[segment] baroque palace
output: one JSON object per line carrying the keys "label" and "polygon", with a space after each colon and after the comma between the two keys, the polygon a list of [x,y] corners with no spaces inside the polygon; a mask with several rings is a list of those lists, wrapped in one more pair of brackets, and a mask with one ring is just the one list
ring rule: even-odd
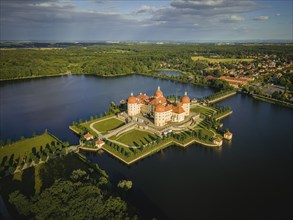
{"label": "baroque palace", "polygon": [[190,112],[190,99],[187,95],[187,91],[178,103],[175,101],[174,103],[169,101],[163,94],[159,86],[152,97],[141,93],[135,97],[132,92],[131,95],[128,99],[128,103],[127,108],[129,116],[133,116],[137,115],[141,113],[145,115],[148,115],[154,119],[155,126],[164,126],[168,122],[180,122],[184,120],[186,116],[188,116]]}

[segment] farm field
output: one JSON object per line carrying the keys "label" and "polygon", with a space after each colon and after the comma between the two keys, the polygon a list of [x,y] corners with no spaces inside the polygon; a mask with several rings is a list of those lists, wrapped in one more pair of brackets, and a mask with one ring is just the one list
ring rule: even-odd
{"label": "farm field", "polygon": [[245,59],[229,58],[211,58],[200,56],[194,56],[190,58],[194,61],[202,60],[203,61],[207,61],[211,63],[218,63],[223,62],[221,63],[230,62],[252,62],[253,60],[254,59],[245,58]]}

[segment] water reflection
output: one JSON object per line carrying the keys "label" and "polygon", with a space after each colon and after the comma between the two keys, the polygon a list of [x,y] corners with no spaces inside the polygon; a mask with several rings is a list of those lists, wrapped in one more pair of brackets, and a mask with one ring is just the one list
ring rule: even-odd
{"label": "water reflection", "polygon": [[221,157],[222,147],[208,147],[200,145],[197,145],[197,147],[201,149],[201,150],[204,154],[205,156],[210,157]]}
{"label": "water reflection", "polygon": [[[233,107],[233,114],[223,120],[224,126],[230,129],[233,133],[233,141],[224,143],[223,148],[209,148],[194,144],[186,148],[176,147],[171,146],[132,165],[128,166],[106,153],[97,154],[93,153],[85,155],[92,161],[98,163],[101,168],[106,170],[111,180],[115,185],[121,178],[133,180],[132,202],[140,210],[144,209],[151,219],[154,215],[157,219],[236,219],[240,212],[242,219],[291,219],[293,203],[293,170],[292,166],[293,144],[292,134],[293,126],[293,110],[257,101],[247,96],[236,95],[221,102],[221,105]],[[179,88],[178,94],[187,90],[191,97],[202,97],[210,94],[211,90],[190,85],[138,76],[106,79],[94,77],[70,76],[71,77],[32,80],[28,82],[8,83],[0,83],[1,101],[0,117],[1,125],[0,135],[2,139],[13,138],[18,138],[22,135],[29,136],[34,132],[43,132],[47,128],[63,140],[68,140],[71,144],[76,138],[67,127],[74,121],[88,119],[90,115],[94,115],[105,111],[110,101],[117,101],[128,96],[131,88],[137,93],[143,90],[148,93],[152,93],[155,87],[159,85],[163,88],[166,95],[174,94],[175,88]],[[39,108],[47,97],[51,97],[48,109]],[[39,123],[29,123],[39,119]],[[161,218],[159,212],[166,214]],[[64,87],[68,82],[70,86]]]}

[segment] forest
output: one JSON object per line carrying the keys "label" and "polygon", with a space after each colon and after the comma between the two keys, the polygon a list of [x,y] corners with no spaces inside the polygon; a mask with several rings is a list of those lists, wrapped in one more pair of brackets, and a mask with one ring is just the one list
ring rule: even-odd
{"label": "forest", "polygon": [[[1,58],[0,63],[0,80],[36,77],[49,76],[64,74],[91,74],[105,77],[132,74],[143,74],[152,73],[159,69],[175,69],[184,72],[188,72],[196,76],[195,78],[201,77],[202,72],[207,66],[207,61],[202,60],[194,61],[190,58],[193,56],[200,56],[211,57],[220,56],[224,58],[250,58],[260,54],[272,54],[292,60],[293,56],[292,49],[292,45],[280,44],[271,45],[253,44],[220,45],[210,44],[164,44],[160,45],[156,44],[139,44],[135,43],[96,45],[88,44],[75,46],[63,44],[54,45],[54,44],[47,45],[32,44],[33,48],[27,48],[26,43],[22,49],[21,44],[17,46],[19,48],[5,48],[5,45],[1,42],[0,47]],[[39,46],[47,46],[46,48]]]}

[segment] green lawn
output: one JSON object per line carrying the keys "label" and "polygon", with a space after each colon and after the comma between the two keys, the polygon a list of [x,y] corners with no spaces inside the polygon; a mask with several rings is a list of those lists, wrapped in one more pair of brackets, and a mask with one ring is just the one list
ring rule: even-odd
{"label": "green lawn", "polygon": [[76,131],[77,133],[82,134],[83,134],[83,130],[82,130],[76,126],[75,125],[71,125],[70,128]]}
{"label": "green lawn", "polygon": [[111,130],[112,130],[121,126],[125,123],[117,119],[113,118],[112,118],[110,119],[96,123],[93,127],[99,131],[101,132],[105,132]]}
{"label": "green lawn", "polygon": [[202,132],[203,137],[205,135],[206,135],[210,137],[213,137],[214,135],[215,134],[211,131],[202,127],[195,127],[194,130],[198,132],[200,129]]}
{"label": "green lawn", "polygon": [[41,145],[44,149],[46,146],[46,144],[51,144],[52,141],[59,142],[61,142],[47,132],[43,134],[35,137],[22,140],[18,141],[17,142],[10,145],[6,145],[2,148],[0,148],[0,160],[1,162],[5,156],[9,161],[10,156],[14,154],[14,159],[17,159],[18,157],[22,158],[23,156],[28,155],[31,153],[33,148],[36,148],[36,151],[40,150]]}
{"label": "green lawn", "polygon": [[[95,133],[91,128],[90,130],[90,126],[93,122],[97,122],[98,123],[94,124],[94,128],[101,132],[102,134],[106,134],[107,131],[117,128],[123,125],[125,123],[119,120],[114,118],[110,118],[106,120],[103,119],[106,119],[108,117],[113,117],[113,114],[112,116],[108,116],[101,118],[86,122],[80,125],[88,129],[92,134],[96,134]],[[102,120],[104,121],[101,121]],[[102,122],[99,122],[100,121]]]}
{"label": "green lawn", "polygon": [[127,145],[134,146],[139,146],[144,145],[156,139],[156,137],[154,134],[144,131],[136,130],[132,130],[128,132],[127,132],[124,134],[123,134],[117,138],[118,137],[115,137],[111,138],[114,139]]}

